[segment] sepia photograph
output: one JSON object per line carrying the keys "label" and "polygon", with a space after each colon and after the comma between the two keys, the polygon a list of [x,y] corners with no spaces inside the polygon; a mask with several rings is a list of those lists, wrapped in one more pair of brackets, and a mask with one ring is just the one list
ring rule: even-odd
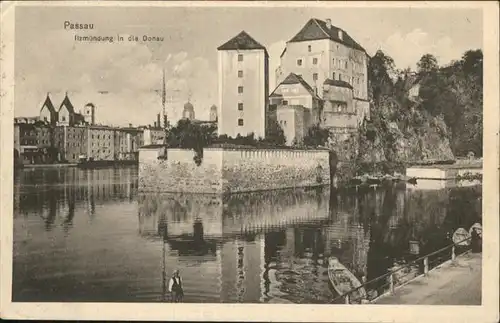
{"label": "sepia photograph", "polygon": [[[242,305],[240,313],[233,311],[230,318],[276,320],[278,312],[264,319],[265,311],[307,313],[319,309],[323,321],[417,321],[436,308],[435,321],[455,315],[457,322],[495,322],[498,318],[499,153],[498,148],[498,20],[493,30],[485,27],[498,18],[498,3],[413,6],[409,1],[371,7],[368,3],[302,2],[196,2],[112,2],[8,3],[2,6],[2,193],[2,233],[2,318],[21,317],[43,317],[77,319],[96,304],[109,311],[105,318],[182,319],[198,312],[197,320],[217,320],[228,304]],[[394,306],[408,306],[411,310],[398,319]],[[134,309],[151,312],[143,316],[122,316]],[[463,308],[477,316],[458,314]]]}

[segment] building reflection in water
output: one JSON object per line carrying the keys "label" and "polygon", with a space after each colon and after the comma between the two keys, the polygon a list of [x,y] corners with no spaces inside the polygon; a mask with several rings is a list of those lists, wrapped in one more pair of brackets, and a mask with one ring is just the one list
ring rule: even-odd
{"label": "building reflection in water", "polygon": [[67,168],[41,169],[43,168],[20,170],[15,173],[14,182],[15,194],[14,199],[15,203],[14,208],[14,215],[23,214],[37,214],[43,218],[45,230],[49,231],[53,230],[55,225],[61,225],[66,233],[72,228],[76,208],[84,207],[91,220],[96,212],[96,205],[102,205],[110,201],[116,201],[133,200],[137,189],[137,172],[134,168],[85,170],[71,167]]}
{"label": "building reflection in water", "polygon": [[[410,241],[417,239],[421,244],[423,252],[447,241],[445,230],[451,230],[457,225],[456,221],[443,229],[446,217],[453,217],[447,209],[449,192],[444,191],[410,190],[393,187],[354,194],[327,189],[323,190],[289,190],[231,195],[225,198],[213,195],[179,194],[158,194],[140,193],[138,197],[139,209],[139,233],[145,237],[160,236],[166,241],[171,260],[177,265],[192,266],[201,263],[210,263],[211,272],[202,272],[203,279],[216,282],[213,288],[221,302],[263,302],[282,297],[295,302],[328,302],[334,293],[329,283],[327,272],[327,257],[335,256],[360,279],[372,279],[385,273],[402,260],[411,261]],[[469,216],[468,223],[478,220]],[[196,294],[195,287],[191,285],[191,293]],[[476,209],[470,214],[478,214]]]}
{"label": "building reflection in water", "polygon": [[[371,279],[385,273],[394,266],[419,256],[411,252],[410,244],[418,243],[420,255],[435,250],[449,242],[449,233],[460,227],[469,228],[474,222],[481,222],[481,187],[431,189],[428,185],[398,186],[354,192],[348,191],[305,189],[262,192],[226,196],[183,194],[137,193],[137,168],[87,170],[68,168],[44,170],[24,170],[16,173],[14,191],[14,217],[15,227],[16,277],[29,277],[31,265],[42,259],[47,272],[62,264],[76,272],[82,271],[72,266],[79,259],[96,277],[78,277],[96,282],[91,289],[81,291],[95,296],[97,286],[106,285],[99,294],[106,293],[109,283],[122,292],[119,297],[167,301],[167,282],[174,269],[181,269],[187,302],[280,302],[284,299],[298,303],[328,303],[335,294],[329,283],[327,272],[327,257],[335,256],[360,279]],[[69,249],[76,250],[75,255],[94,255],[95,250],[104,250],[106,256],[96,257],[94,262],[76,258],[68,262],[64,252]],[[49,249],[56,243],[61,253],[46,253],[34,244],[33,240]],[[33,291],[32,281],[19,278],[21,288]],[[59,278],[47,274],[48,284],[56,286]],[[39,252],[40,257],[26,256],[30,251]],[[124,277],[116,277],[115,272],[122,273]],[[114,258],[108,257],[111,247]],[[44,231],[53,232],[47,236]]]}

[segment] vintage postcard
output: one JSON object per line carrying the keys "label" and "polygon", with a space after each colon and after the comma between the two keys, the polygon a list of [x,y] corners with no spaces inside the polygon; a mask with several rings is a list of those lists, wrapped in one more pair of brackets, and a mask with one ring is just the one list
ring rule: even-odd
{"label": "vintage postcard", "polygon": [[1,9],[1,317],[37,319],[364,322],[498,322],[499,255],[499,109],[498,4],[494,2],[138,2],[3,2]]}

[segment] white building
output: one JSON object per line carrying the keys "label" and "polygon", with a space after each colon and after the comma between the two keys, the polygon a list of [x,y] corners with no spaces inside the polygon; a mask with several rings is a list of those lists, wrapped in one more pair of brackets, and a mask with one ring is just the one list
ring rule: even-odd
{"label": "white building", "polygon": [[269,81],[268,68],[268,53],[265,47],[256,41],[244,31],[242,32],[218,48],[218,77],[219,99],[217,118],[219,135],[225,134],[234,138],[239,134],[243,136],[253,132],[256,137],[265,137],[266,131],[266,117],[268,109],[268,87]]}

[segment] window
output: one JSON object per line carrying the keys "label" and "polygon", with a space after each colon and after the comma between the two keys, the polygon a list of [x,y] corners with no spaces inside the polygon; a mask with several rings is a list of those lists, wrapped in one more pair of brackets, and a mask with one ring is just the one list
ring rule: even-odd
{"label": "window", "polygon": [[241,94],[243,93],[243,86],[238,86],[238,93]]}
{"label": "window", "polygon": [[288,90],[288,88],[283,88],[282,91],[282,93],[288,93],[289,88]]}
{"label": "window", "polygon": [[238,110],[241,111],[243,110],[243,103],[238,103]]}
{"label": "window", "polygon": [[317,65],[318,61],[318,59],[317,58],[313,58],[313,65]]}
{"label": "window", "polygon": [[297,65],[300,66],[302,66],[302,59],[298,59],[297,61]]}
{"label": "window", "polygon": [[239,118],[241,119],[238,119],[238,124],[239,126],[243,126],[243,119]]}
{"label": "window", "polygon": [[243,72],[244,71],[240,70],[238,72],[238,77],[241,78],[243,77]]}
{"label": "window", "polygon": [[66,121],[66,120],[65,116],[62,116],[62,121]]}
{"label": "window", "polygon": [[313,81],[317,81],[318,79],[318,75],[319,74],[315,73],[313,75]]}
{"label": "window", "polygon": [[243,61],[243,54],[238,54],[238,61]]}
{"label": "window", "polygon": [[308,45],[308,52],[311,52],[312,48],[311,45]]}
{"label": "window", "polygon": [[286,121],[285,119],[283,123],[284,125],[285,127],[286,125]]}
{"label": "window", "polygon": [[333,72],[332,77],[333,80],[335,80],[335,76],[336,76],[335,72]]}
{"label": "window", "polygon": [[349,68],[348,67],[348,63],[349,62],[345,61],[345,69]]}
{"label": "window", "polygon": [[339,72],[338,79],[338,80],[342,81],[342,76]]}

